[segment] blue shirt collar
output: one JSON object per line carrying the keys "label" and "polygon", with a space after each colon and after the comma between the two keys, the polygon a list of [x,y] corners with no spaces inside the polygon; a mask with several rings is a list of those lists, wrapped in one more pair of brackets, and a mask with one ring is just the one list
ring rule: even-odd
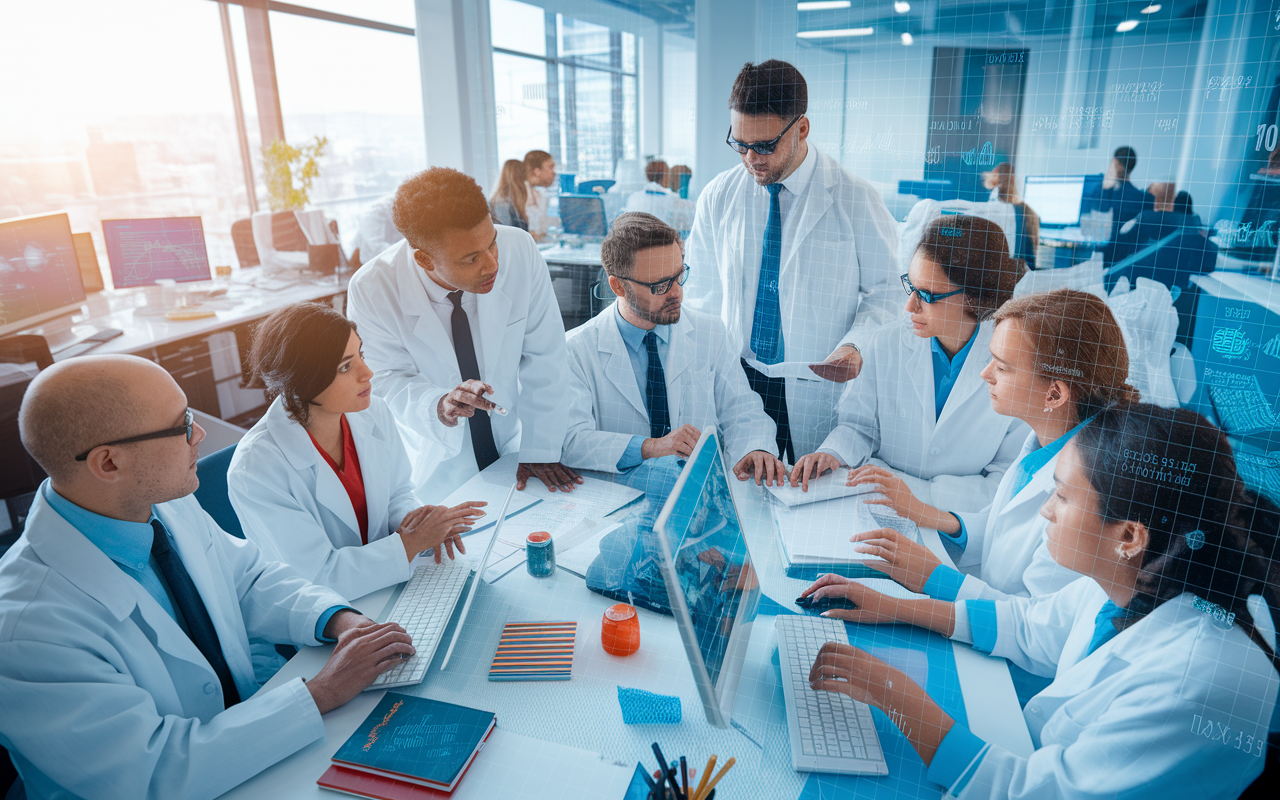
{"label": "blue shirt collar", "polygon": [[955,372],[962,368],[974,341],[977,337],[978,328],[974,328],[974,333],[960,350],[953,356],[948,356],[936,336],[930,339],[932,353],[936,359],[942,359],[941,363],[946,364],[950,371]]}
{"label": "blue shirt collar", "polygon": [[[614,304],[615,318],[619,332],[629,350],[635,353],[641,352],[644,348],[643,340],[648,331],[632,324],[623,317],[620,310],[620,305],[623,301],[620,297]],[[665,345],[668,341],[671,327],[667,325],[658,325],[653,330],[658,339]]]}
{"label": "blue shirt collar", "polygon": [[[46,480],[40,487],[43,499],[61,516],[114,562],[134,570],[144,569],[149,562],[154,536],[154,530],[149,523],[139,523],[110,518],[87,510],[61,496],[52,487],[50,480]],[[155,518],[155,510],[152,506],[151,519]]]}

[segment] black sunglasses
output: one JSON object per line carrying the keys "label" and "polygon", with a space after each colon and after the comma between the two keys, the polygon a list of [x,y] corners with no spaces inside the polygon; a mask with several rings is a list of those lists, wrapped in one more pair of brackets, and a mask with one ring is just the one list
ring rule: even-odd
{"label": "black sunglasses", "polygon": [[76,461],[86,461],[91,452],[99,447],[118,445],[171,437],[185,435],[187,443],[191,442],[194,426],[192,409],[187,408],[185,412],[184,424],[178,427],[126,438],[105,443],[92,447],[75,457]]}
{"label": "black sunglasses", "polygon": [[776,138],[768,141],[749,143],[740,142],[732,137],[732,125],[726,137],[726,144],[740,154],[746,154],[748,150],[752,150],[761,155],[769,155],[774,152],[778,143],[787,132],[804,114],[795,117]]}
{"label": "black sunglasses", "polygon": [[945,293],[936,293],[914,287],[909,278],[908,274],[904,274],[900,275],[902,284],[908,296],[914,292],[918,295],[921,301],[927,304],[932,304],[943,299],[963,293],[963,289],[953,291]]}
{"label": "black sunglasses", "polygon": [[682,286],[684,285],[690,272],[690,267],[685,264],[682,271],[679,275],[651,283],[647,283],[634,280],[630,278],[621,278],[624,280],[648,288],[651,294],[657,296],[665,295],[670,289],[673,284],[677,283]]}

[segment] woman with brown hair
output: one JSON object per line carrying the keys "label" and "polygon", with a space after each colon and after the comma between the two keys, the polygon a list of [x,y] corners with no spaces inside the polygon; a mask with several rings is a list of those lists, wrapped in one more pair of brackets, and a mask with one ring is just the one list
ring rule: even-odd
{"label": "woman with brown hair", "polygon": [[528,216],[526,208],[529,198],[529,188],[526,177],[527,173],[524,161],[511,159],[504,163],[497,187],[490,199],[491,213],[495,223],[515,227],[528,231],[529,227]]}
{"label": "woman with brown hair", "polygon": [[937,529],[963,573],[946,566],[927,548],[887,528],[853,536],[857,551],[885,558],[884,562],[867,562],[904,586],[943,600],[1045,595],[1057,591],[1080,576],[1052,559],[1045,538],[1046,522],[1036,512],[1054,491],[1054,467],[1061,451],[1089,420],[1114,401],[1137,401],[1137,392],[1127,384],[1128,358],[1122,334],[1106,302],[1091,294],[1065,289],[1012,299],[995,312],[990,361],[982,371],[994,412],[1023,421],[1032,430],[1012,468],[1005,473],[990,505],[980,511],[940,509],[917,498],[901,478],[879,467],[865,466],[850,475],[850,484],[874,484],[886,497],[885,503],[922,526]]}
{"label": "woman with brown hair", "polygon": [[1012,164],[1003,162],[994,167],[991,171],[983,173],[984,187],[991,190],[991,201],[1007,203],[1014,206],[1017,222],[1017,230],[1015,246],[1015,255],[1027,262],[1029,268],[1036,269],[1035,257],[1039,244],[1040,221],[1038,215],[1019,195],[1016,188],[1016,177]]}
{"label": "woman with brown hair", "polygon": [[994,325],[990,318],[1010,297],[1025,267],[1010,256],[1006,237],[996,224],[975,216],[942,216],[928,224],[902,283],[907,294],[905,319],[872,332],[862,347],[864,369],[843,393],[838,410],[840,422],[815,453],[803,456],[792,470],[791,482],[807,489],[810,478],[845,465],[856,468],[871,462],[902,478],[921,502],[945,508],[978,511],[990,503],[1004,474],[1017,458],[1029,431],[1024,423],[993,410],[980,373],[986,363]]}

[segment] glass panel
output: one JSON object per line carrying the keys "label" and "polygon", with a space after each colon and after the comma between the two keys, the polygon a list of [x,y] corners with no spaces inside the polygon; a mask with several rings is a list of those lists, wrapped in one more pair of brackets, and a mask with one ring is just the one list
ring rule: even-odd
{"label": "glass panel", "polygon": [[[408,36],[273,12],[270,21],[286,139],[293,145],[310,144],[317,135],[328,138],[329,150],[319,163],[319,176],[311,188],[310,204],[338,221],[343,245],[352,246],[360,214],[374,199],[394,191],[405,177],[426,167],[421,88],[416,39]],[[266,190],[260,187],[259,196],[266,199]],[[255,173],[261,187],[263,175]]]}
{"label": "glass panel", "polygon": [[493,56],[498,147],[500,160],[521,159],[528,150],[538,149],[550,151],[546,78],[548,70],[544,61],[499,53]]}
{"label": "glass panel", "polygon": [[[108,286],[110,279],[101,226],[101,219],[201,215],[212,265],[236,263],[230,236],[231,223],[248,212],[217,5],[206,0],[132,0],[110,3],[93,0],[65,0],[59,3],[0,3],[0,30],[14,32],[0,49],[0,74],[21,77],[0,82],[0,189],[0,218],[67,210],[74,232],[91,231]],[[180,31],[182,35],[158,36],[156,31]]]}
{"label": "glass panel", "polygon": [[542,56],[546,56],[546,17],[543,9],[513,0],[490,0],[490,21],[493,47],[517,51]]}
{"label": "glass panel", "polygon": [[574,19],[563,15],[558,15],[559,29],[559,51],[562,58],[573,61],[578,64],[587,64],[604,67],[612,67],[612,57],[610,41],[610,32],[608,28]]}
{"label": "glass panel", "polygon": [[624,71],[634,74],[638,71],[637,61],[638,47],[638,38],[633,34],[625,32],[621,34],[622,54],[622,61],[621,66]]}
{"label": "glass panel", "polygon": [[637,79],[629,76],[622,76],[621,81],[623,94],[622,103],[622,140],[621,159],[634,159],[639,157],[638,150],[638,114]]}
{"label": "glass panel", "polygon": [[415,28],[415,13],[413,0],[289,0],[292,5],[298,5],[353,17],[392,24],[411,28]]}
{"label": "glass panel", "polygon": [[594,70],[563,67],[562,70],[573,70],[575,119],[572,127],[566,122],[566,136],[576,135],[577,171],[578,181],[614,177],[612,101],[612,89],[613,77],[611,73]]}

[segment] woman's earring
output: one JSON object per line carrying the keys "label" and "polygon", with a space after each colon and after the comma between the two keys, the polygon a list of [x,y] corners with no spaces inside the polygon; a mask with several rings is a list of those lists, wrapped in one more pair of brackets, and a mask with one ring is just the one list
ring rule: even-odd
{"label": "woman's earring", "polygon": [[1047,406],[1043,409],[1044,413],[1051,413],[1053,409]]}

